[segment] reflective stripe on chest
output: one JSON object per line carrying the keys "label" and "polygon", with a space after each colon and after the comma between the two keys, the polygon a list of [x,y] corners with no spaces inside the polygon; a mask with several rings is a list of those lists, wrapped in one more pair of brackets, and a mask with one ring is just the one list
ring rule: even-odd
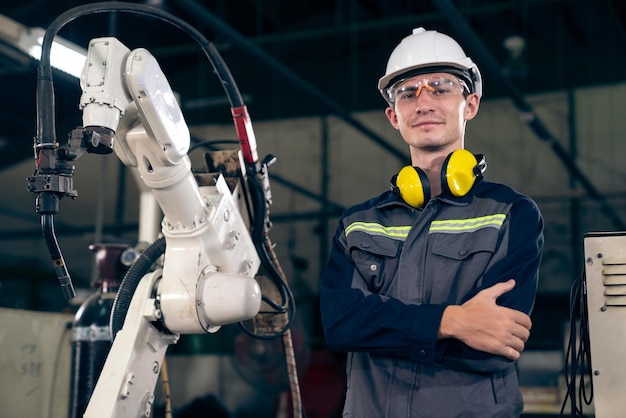
{"label": "reflective stripe on chest", "polygon": [[499,230],[502,226],[506,218],[506,214],[493,214],[493,215],[464,219],[460,219],[440,220],[432,221],[429,230],[429,234],[436,233],[445,233],[454,234],[472,232],[484,228],[494,228]]}
{"label": "reflective stripe on chest", "polygon": [[354,222],[346,227],[345,231],[346,237],[352,232],[360,231],[370,235],[379,236],[383,236],[398,240],[405,240],[412,226],[384,226],[378,223],[368,222]]}
{"label": "reflective stripe on chest", "polygon": [[[428,233],[447,233],[454,234],[472,232],[484,228],[494,228],[499,230],[502,226],[506,218],[506,214],[495,214],[476,218],[460,219],[436,220],[431,222]],[[374,236],[382,236],[398,240],[405,240],[412,226],[386,226],[373,222],[354,222],[346,227],[345,232],[346,236],[353,232],[359,231]]]}

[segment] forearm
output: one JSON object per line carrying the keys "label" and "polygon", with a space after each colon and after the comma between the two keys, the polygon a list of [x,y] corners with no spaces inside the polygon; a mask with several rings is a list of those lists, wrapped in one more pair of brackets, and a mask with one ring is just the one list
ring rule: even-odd
{"label": "forearm", "polygon": [[455,306],[434,305],[430,304],[418,305],[405,304],[397,299],[385,298],[375,294],[364,295],[361,291],[344,289],[340,290],[322,286],[321,298],[322,320],[326,342],[330,349],[341,352],[368,352],[374,354],[395,356],[446,368],[477,372],[491,372],[509,367],[512,361],[504,357],[473,349],[459,340],[451,338],[442,338],[439,334],[444,312]]}
{"label": "forearm", "polygon": [[408,358],[434,361],[439,321],[445,307],[436,305],[411,305],[394,298],[383,297],[376,294],[365,294],[358,290],[339,290],[322,287],[321,296],[322,323],[327,344],[331,349],[342,352],[357,351],[398,356]]}
{"label": "forearm", "polygon": [[330,349],[340,352],[367,352],[380,355],[390,355],[414,360],[419,362],[452,369],[475,372],[491,372],[504,369],[511,365],[513,361],[504,357],[473,349],[456,339],[438,339],[438,326],[446,306],[438,305],[406,305],[395,299],[389,299],[385,301],[374,301],[379,295],[371,295],[357,302],[337,295],[340,299],[347,300],[347,304],[337,303],[326,295],[322,300],[323,306],[333,303],[334,309],[323,308],[323,323],[326,342]]}

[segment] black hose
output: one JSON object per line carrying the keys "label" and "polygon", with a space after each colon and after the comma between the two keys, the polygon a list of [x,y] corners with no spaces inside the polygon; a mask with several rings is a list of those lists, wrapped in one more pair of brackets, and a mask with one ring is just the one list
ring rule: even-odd
{"label": "black hose", "polygon": [[165,253],[166,241],[164,236],[150,245],[130,268],[121,283],[111,310],[110,323],[111,340],[113,341],[116,334],[122,327],[133,296],[139,283],[159,257]]}
{"label": "black hose", "polygon": [[279,313],[287,313],[287,319],[286,324],[277,332],[271,335],[266,336],[257,334],[250,330],[242,323],[240,323],[242,330],[253,337],[261,339],[272,339],[285,334],[289,330],[295,316],[295,300],[277,261],[267,234],[266,223],[266,202],[262,184],[258,178],[254,173],[250,173],[247,177],[249,185],[250,195],[253,201],[253,206],[255,213],[252,222],[252,239],[263,266],[267,270],[270,279],[279,292],[281,300],[278,304],[264,296],[262,300],[269,305]]}
{"label": "black hose", "polygon": [[45,241],[58,279],[64,296],[68,300],[74,298],[76,294],[66,265],[65,264],[54,230],[54,218],[52,214],[42,214],[41,219],[42,233]]}

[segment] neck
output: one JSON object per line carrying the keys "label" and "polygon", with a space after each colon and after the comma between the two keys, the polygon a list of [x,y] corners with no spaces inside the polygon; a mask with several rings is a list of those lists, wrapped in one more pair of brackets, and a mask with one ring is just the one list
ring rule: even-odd
{"label": "neck", "polygon": [[461,148],[457,146],[457,147],[449,149],[433,151],[419,150],[411,147],[411,159],[412,165],[421,168],[425,173],[428,179],[431,190],[431,196],[436,196],[440,194],[442,190],[441,181],[441,172],[443,164],[448,155],[455,150]]}

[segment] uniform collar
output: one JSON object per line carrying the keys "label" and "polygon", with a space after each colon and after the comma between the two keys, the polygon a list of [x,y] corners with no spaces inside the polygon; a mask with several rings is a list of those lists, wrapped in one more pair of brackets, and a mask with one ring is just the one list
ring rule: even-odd
{"label": "uniform collar", "polygon": [[[485,179],[481,176],[476,179],[475,184],[465,196],[457,197],[441,194],[430,199],[433,200],[437,200],[444,203],[455,206],[466,206],[473,200],[475,188]],[[388,191],[383,196],[376,206],[379,209],[396,206],[402,206],[411,209],[416,209],[405,202],[396,192]]]}

